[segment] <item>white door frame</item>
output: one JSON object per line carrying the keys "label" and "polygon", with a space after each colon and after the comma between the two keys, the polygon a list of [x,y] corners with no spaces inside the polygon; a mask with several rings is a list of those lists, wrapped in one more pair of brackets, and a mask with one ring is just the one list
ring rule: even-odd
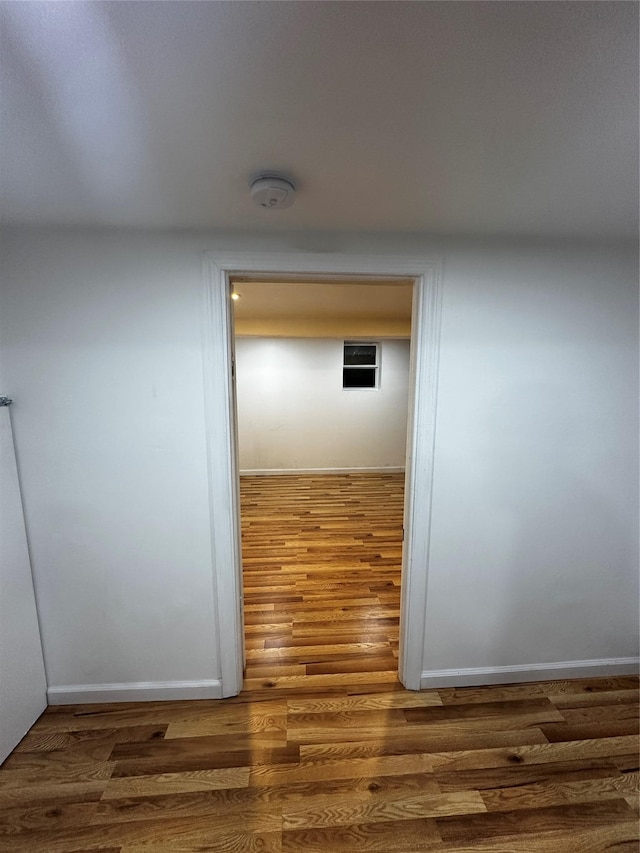
{"label": "white door frame", "polygon": [[407,442],[404,529],[400,618],[399,679],[406,688],[419,691],[422,668],[427,591],[441,301],[440,261],[432,256],[406,258],[400,255],[317,254],[292,252],[204,252],[205,305],[203,334],[205,399],[214,599],[222,697],[236,695],[242,688],[244,660],[244,633],[242,613],[242,579],[233,365],[233,323],[230,295],[230,277],[246,274],[298,274],[307,278],[317,276],[407,277],[414,278]]}

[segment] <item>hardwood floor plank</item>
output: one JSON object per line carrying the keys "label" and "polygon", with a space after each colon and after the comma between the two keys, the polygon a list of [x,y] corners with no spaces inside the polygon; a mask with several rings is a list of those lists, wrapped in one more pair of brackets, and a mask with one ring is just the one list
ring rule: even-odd
{"label": "hardwood floor plank", "polygon": [[594,828],[553,831],[546,830],[535,834],[513,835],[504,838],[494,837],[487,839],[474,838],[468,842],[459,840],[453,844],[443,844],[433,848],[439,853],[605,853],[636,853],[640,836],[637,822],[632,820],[628,822],[618,822]]}
{"label": "hardwood floor plank", "polygon": [[127,759],[116,761],[113,771],[113,777],[143,776],[170,773],[228,768],[265,764],[287,764],[296,763],[299,759],[299,750],[297,746],[290,745],[271,749],[255,748],[213,752],[204,751],[166,756]]}
{"label": "hardwood floor plank", "polygon": [[[244,820],[240,828],[236,814],[218,817],[214,822],[210,815],[195,817],[167,818],[162,820],[160,832],[156,821],[149,820],[98,825],[82,825],[57,829],[23,832],[10,837],[10,853],[68,853],[79,850],[99,850],[121,847],[142,847],[149,851],[158,841],[168,846],[170,850],[188,853],[205,850],[225,850],[224,844],[231,840],[238,845],[246,842],[249,837],[273,836],[272,849],[277,850],[273,842],[277,838],[277,844],[281,845],[281,815],[272,813],[256,814]],[[262,849],[256,841],[254,849]],[[246,849],[237,845],[238,850]]]}
{"label": "hardwood floor plank", "polygon": [[46,755],[47,766],[54,763],[61,763],[69,767],[73,765],[85,765],[94,761],[103,762],[108,760],[117,741],[115,737],[108,735],[73,742],[65,748],[53,750],[23,751],[17,752],[8,757],[4,765],[5,769],[15,771],[41,767]]}
{"label": "hardwood floor plank", "polygon": [[76,761],[67,762],[63,751],[38,754],[39,760],[32,760],[27,768],[11,769],[7,766],[8,760],[2,767],[1,787],[3,792],[15,788],[22,788],[31,786],[35,789],[52,785],[65,785],[96,782],[105,783],[110,778],[115,766],[114,762],[90,760],[81,763]]}
{"label": "hardwood floor plank", "polygon": [[[122,703],[112,703],[100,705],[76,706],[64,713],[52,713],[52,707],[48,708],[35,724],[31,732],[40,734],[53,732],[78,734],[79,732],[103,729],[109,735],[112,729],[127,729],[135,725],[145,727],[149,726],[163,736],[167,725],[174,720],[182,722],[194,718],[199,718],[215,709],[216,713],[232,704],[227,700],[195,700],[190,702],[183,700],[168,702]],[[120,742],[124,738],[114,734],[116,741]]]}
{"label": "hardwood floor plank", "polygon": [[585,704],[608,704],[626,700],[638,704],[638,676],[629,676],[616,679],[609,678],[599,679],[582,679],[551,681],[455,688],[440,688],[439,692],[445,705],[452,704],[468,704],[472,702],[485,702],[509,700],[521,697],[547,696],[558,707],[575,707],[574,703]]}
{"label": "hardwood floor plank", "polygon": [[399,684],[396,672],[386,670],[378,672],[366,672],[327,674],[304,676],[285,676],[266,679],[262,678],[247,678],[244,682],[244,690],[252,690],[267,688],[282,691],[287,691],[293,689],[301,689],[305,690],[320,689],[327,686],[340,685],[351,685],[357,683],[366,684],[370,682],[380,683],[384,682]]}
{"label": "hardwood floor plank", "polygon": [[436,824],[443,841],[468,841],[477,838],[482,840],[502,836],[536,835],[541,832],[561,831],[570,833],[577,830],[620,822],[629,823],[634,817],[633,811],[622,798],[607,801],[532,808],[501,812],[488,812],[436,818]]}
{"label": "hardwood floor plank", "polygon": [[276,756],[287,747],[287,730],[236,733],[228,735],[206,735],[168,739],[154,742],[128,743],[114,746],[111,756],[112,760],[117,762],[149,759],[157,761],[186,760],[193,756],[212,755],[222,752],[273,751]]}
{"label": "hardwood floor plank", "polygon": [[306,672],[309,676],[336,673],[362,673],[372,671],[393,671],[397,665],[390,649],[388,654],[384,656],[364,656],[356,655],[351,658],[346,655],[340,656],[334,661],[318,663],[310,662],[306,664]]}
{"label": "hardwood floor plank", "polygon": [[623,775],[613,761],[607,758],[531,764],[511,764],[504,766],[444,772],[440,769],[434,770],[434,775],[438,782],[442,791],[502,789],[524,786],[537,783],[543,783],[548,786],[554,786],[560,783],[605,778],[622,778]]}
{"label": "hardwood floor plank", "polygon": [[122,849],[121,853],[204,853],[264,853],[281,853],[282,847],[282,833],[275,832],[244,833],[240,831],[215,833],[215,836],[209,835],[202,841],[191,842],[185,839],[171,839],[167,841],[161,840],[150,845],[128,845]]}
{"label": "hardwood floor plank", "polygon": [[640,756],[637,750],[628,754],[612,755],[607,757],[607,760],[611,762],[614,766],[622,772],[638,772],[640,768]]}
{"label": "hardwood floor plank", "polygon": [[90,823],[99,808],[97,797],[95,801],[75,802],[62,803],[59,799],[54,803],[43,803],[31,806],[27,809],[17,805],[12,808],[3,808],[0,813],[0,849],[10,849],[12,836],[26,831],[43,830],[48,831],[68,827],[76,827]]}
{"label": "hardwood floor plank", "polygon": [[639,736],[624,736],[603,739],[561,743],[548,743],[523,746],[510,749],[489,749],[449,752],[433,755],[434,768],[451,771],[455,770],[507,766],[511,764],[533,764],[586,758],[609,757],[617,755],[625,755],[633,751],[638,752]]}
{"label": "hardwood floor plank", "polygon": [[96,801],[100,799],[107,785],[107,780],[101,780],[92,782],[58,783],[50,781],[48,776],[44,773],[38,785],[28,783],[22,786],[5,786],[4,770],[0,767],[0,820],[5,809],[9,810],[17,806],[26,809],[48,804],[54,807],[70,803],[76,803]]}
{"label": "hardwood floor plank", "polygon": [[329,760],[291,766],[273,766],[251,767],[250,786],[272,785],[288,785],[296,783],[344,779],[354,779],[387,775],[397,775],[423,773],[430,773],[432,766],[429,756],[421,754],[404,755],[378,756],[371,758],[362,758]]}
{"label": "hardwood floor plank", "polygon": [[360,711],[439,706],[443,703],[437,691],[417,692],[402,691],[401,693],[366,694],[359,696],[322,696],[311,699],[289,699],[287,703],[290,720],[292,714],[334,713],[339,712]]}
{"label": "hardwood floor plank", "polygon": [[571,802],[578,803],[585,803],[611,799],[620,799],[638,792],[637,778],[628,778],[622,775],[585,779],[580,781],[562,782],[555,780],[552,784],[542,782],[512,787],[485,790],[480,793],[488,811],[509,811],[521,808],[533,809],[543,806],[560,805]]}
{"label": "hardwood floor plank", "polygon": [[270,733],[274,735],[286,731],[286,720],[287,708],[286,699],[278,702],[271,702],[268,707],[225,706],[216,714],[207,713],[184,720],[171,722],[166,729],[165,740],[188,737],[221,735],[228,736],[239,734],[263,734]]}
{"label": "hardwood floor plank", "polygon": [[562,723],[558,722],[541,725],[541,729],[548,740],[554,742],[589,740],[637,734],[639,728],[637,720],[619,720],[613,719],[608,722],[589,723],[579,724]]}
{"label": "hardwood floor plank", "polygon": [[[387,629],[373,628],[365,635],[356,633],[359,639],[354,642],[354,632],[339,632],[335,629],[330,636],[325,638],[326,643],[337,645],[345,645],[353,647],[364,644],[372,644],[376,646],[385,646],[389,639],[389,633]],[[286,649],[290,647],[298,649],[304,646],[313,646],[321,648],[324,646],[318,646],[319,641],[316,634],[302,635],[297,627],[288,632],[269,636],[264,641],[264,649]],[[295,643],[290,643],[293,638]]]}
{"label": "hardwood floor plank", "polygon": [[344,796],[334,797],[319,797],[315,803],[309,803],[302,807],[283,807],[283,830],[393,821],[421,818],[431,818],[441,815],[467,815],[477,812],[485,812],[486,808],[478,792],[457,792],[459,793],[362,799],[359,803],[355,797],[345,800]]}
{"label": "hardwood floor plank", "polygon": [[259,665],[247,664],[245,671],[245,678],[254,680],[259,678],[284,677],[304,677],[306,674],[306,667],[302,664],[293,665],[280,663],[274,663]]}
{"label": "hardwood floor plank", "polygon": [[552,681],[540,682],[539,684],[547,693],[560,694],[585,693],[590,694],[609,693],[613,691],[639,690],[640,677],[636,674],[634,675],[588,678],[582,679],[578,678],[561,681]]}
{"label": "hardwood floor plank", "polygon": [[637,689],[617,690],[602,692],[560,693],[556,694],[551,691],[547,694],[556,707],[561,710],[578,708],[593,705],[597,706],[631,704],[637,707],[640,700],[640,691]]}
{"label": "hardwood floor plank", "polygon": [[[427,753],[438,755],[438,761],[442,762],[442,755],[465,755],[467,751],[476,752],[470,747],[482,745],[483,749],[476,751],[484,754],[493,752],[502,755],[510,755],[510,747],[524,749],[523,744],[533,745],[537,744],[548,745],[547,740],[539,729],[531,728],[526,730],[489,731],[481,732],[475,731],[439,736],[420,731],[414,735],[391,737],[385,731],[384,736],[364,741],[347,740],[336,743],[330,742],[306,744],[300,744],[301,760],[308,761],[420,753]],[[491,747],[501,747],[492,751]]]}
{"label": "hardwood floor plank", "polygon": [[191,771],[140,776],[111,778],[107,783],[101,798],[103,800],[145,796],[150,797],[172,793],[193,792],[221,789],[231,789],[247,787],[249,783],[250,766],[209,770]]}
{"label": "hardwood floor plank", "polygon": [[102,853],[122,853],[122,847],[109,847],[107,848],[101,845],[97,847],[95,846],[90,848],[84,847],[80,849],[74,847],[72,851],[69,851],[69,853],[94,853],[94,851],[98,850]]}
{"label": "hardwood floor plank", "polygon": [[568,724],[581,724],[596,723],[616,721],[632,721],[638,724],[639,720],[639,716],[638,707],[628,703],[617,705],[608,704],[602,705],[590,705],[585,707],[573,708],[563,708],[562,715]]}
{"label": "hardwood floor plank", "polygon": [[166,734],[167,725],[163,726],[132,726],[120,728],[58,732],[52,731],[40,731],[36,728],[29,732],[18,745],[15,750],[16,753],[31,752],[45,752],[65,750],[97,741],[112,740],[113,744],[129,741],[139,741],[162,738]]}
{"label": "hardwood floor plank", "polygon": [[406,853],[431,849],[440,844],[441,840],[434,821],[430,819],[411,819],[405,820],[355,825],[339,826],[284,831],[282,837],[282,850],[286,853],[353,853],[358,850],[364,853]]}
{"label": "hardwood floor plank", "polygon": [[[483,744],[487,746],[508,745],[512,743],[546,743],[548,740],[539,726],[544,719],[541,714],[495,719],[490,726],[482,721],[464,720],[457,722],[444,722],[426,726],[410,724],[399,725],[390,721],[385,727],[385,740],[390,746],[408,751],[446,751],[445,744],[453,744],[452,748],[461,749],[465,743]],[[288,731],[289,742],[304,745],[306,758],[311,754],[306,747],[315,744],[338,746],[342,743],[351,744],[357,743],[362,744],[368,741],[380,741],[380,726],[363,723],[357,730],[358,741],[353,741],[356,734],[355,727],[341,726],[338,721],[333,727],[305,725],[301,727],[291,725]],[[523,736],[523,730],[529,733]]]}
{"label": "hardwood floor plank", "polygon": [[[374,776],[369,775],[349,778],[329,778],[291,782],[281,785],[256,785],[252,787],[260,788],[263,796],[267,799],[290,805],[296,802],[302,804],[327,796],[358,797],[360,801],[377,797],[378,798],[440,793],[440,789],[432,774],[424,772],[410,773],[403,767],[401,772]],[[630,792],[624,791],[625,796]]]}
{"label": "hardwood floor plank", "polygon": [[250,820],[269,814],[279,813],[279,807],[273,799],[263,795],[265,789],[244,787],[216,789],[175,793],[113,798],[102,800],[94,810],[87,823],[94,825],[109,825],[135,821],[163,821],[167,819],[210,816],[218,821],[225,817],[236,815],[239,821]]}
{"label": "hardwood floor plank", "polygon": [[287,646],[271,647],[263,649],[247,651],[246,658],[248,662],[276,661],[283,662],[295,662],[310,656],[314,661],[331,660],[337,656],[346,655],[350,656],[364,654],[374,654],[389,650],[389,644],[387,640],[378,642],[352,643],[316,645]]}
{"label": "hardwood floor plank", "polygon": [[514,717],[522,715],[548,717],[550,721],[566,722],[566,718],[553,704],[547,697],[523,698],[516,700],[507,700],[490,702],[460,703],[453,705],[443,705],[439,707],[424,707],[404,710],[404,717],[410,723],[423,723],[427,725],[454,720],[458,721],[466,719],[479,720],[486,720],[491,718]]}

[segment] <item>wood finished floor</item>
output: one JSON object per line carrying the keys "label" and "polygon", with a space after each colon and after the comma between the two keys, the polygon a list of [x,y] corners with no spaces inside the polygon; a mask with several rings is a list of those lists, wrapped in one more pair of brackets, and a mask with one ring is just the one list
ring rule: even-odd
{"label": "wood finished floor", "polygon": [[260,688],[231,699],[53,707],[47,710],[0,770],[0,850],[12,853],[186,853],[260,851],[264,853],[354,853],[358,851],[460,853],[584,853],[638,851],[638,678],[623,677],[480,688],[442,689],[410,694],[394,682],[326,685],[322,688]]}
{"label": "wood finished floor", "polygon": [[[326,501],[299,500],[302,528],[280,497],[268,508],[251,505],[264,484],[243,483],[247,610],[248,672],[242,695],[224,700],[79,705],[48,708],[0,770],[0,850],[10,853],[348,853],[371,850],[380,853],[593,853],[638,851],[638,678],[625,677],[408,692],[397,683],[396,666],[402,480],[392,476],[387,483],[308,484],[325,491]],[[377,502],[376,520],[362,507]],[[343,576],[337,577],[332,565],[338,554]],[[344,505],[328,500],[337,489]],[[283,559],[282,542],[294,545]]]}
{"label": "wood finished floor", "polygon": [[340,674],[350,685],[359,679],[395,681],[397,670],[404,475],[393,473],[305,476],[265,476],[241,477],[242,532],[247,688],[282,685],[335,683]]}

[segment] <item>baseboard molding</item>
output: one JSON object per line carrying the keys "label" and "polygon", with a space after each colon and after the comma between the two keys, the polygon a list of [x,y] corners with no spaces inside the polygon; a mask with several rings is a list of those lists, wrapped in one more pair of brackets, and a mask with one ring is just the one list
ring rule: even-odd
{"label": "baseboard molding", "polygon": [[420,689],[490,685],[576,678],[629,675],[637,674],[640,667],[640,658],[614,658],[524,665],[520,666],[504,666],[484,668],[446,669],[421,672]]}
{"label": "baseboard molding", "polygon": [[302,474],[300,475],[327,474],[372,473],[403,473],[405,470],[404,466],[398,467],[388,466],[386,467],[359,467],[337,468],[305,468],[283,469],[239,469],[240,476],[260,476],[291,475]]}
{"label": "baseboard molding", "polygon": [[212,680],[156,682],[143,682],[52,686],[47,689],[48,704],[53,705],[139,701],[162,701],[192,699],[222,699],[222,685],[219,679]]}

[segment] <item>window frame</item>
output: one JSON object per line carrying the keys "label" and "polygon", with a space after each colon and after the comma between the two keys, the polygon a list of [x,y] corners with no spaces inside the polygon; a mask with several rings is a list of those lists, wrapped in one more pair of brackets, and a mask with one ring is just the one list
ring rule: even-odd
{"label": "window frame", "polygon": [[[379,391],[381,386],[380,379],[381,344],[379,341],[363,340],[343,340],[342,347],[342,390],[349,391]],[[370,346],[375,348],[375,364],[361,365],[346,364],[345,359],[345,348],[348,346]],[[374,371],[374,385],[347,386],[344,380],[344,373],[345,369],[354,370],[359,370]]]}

